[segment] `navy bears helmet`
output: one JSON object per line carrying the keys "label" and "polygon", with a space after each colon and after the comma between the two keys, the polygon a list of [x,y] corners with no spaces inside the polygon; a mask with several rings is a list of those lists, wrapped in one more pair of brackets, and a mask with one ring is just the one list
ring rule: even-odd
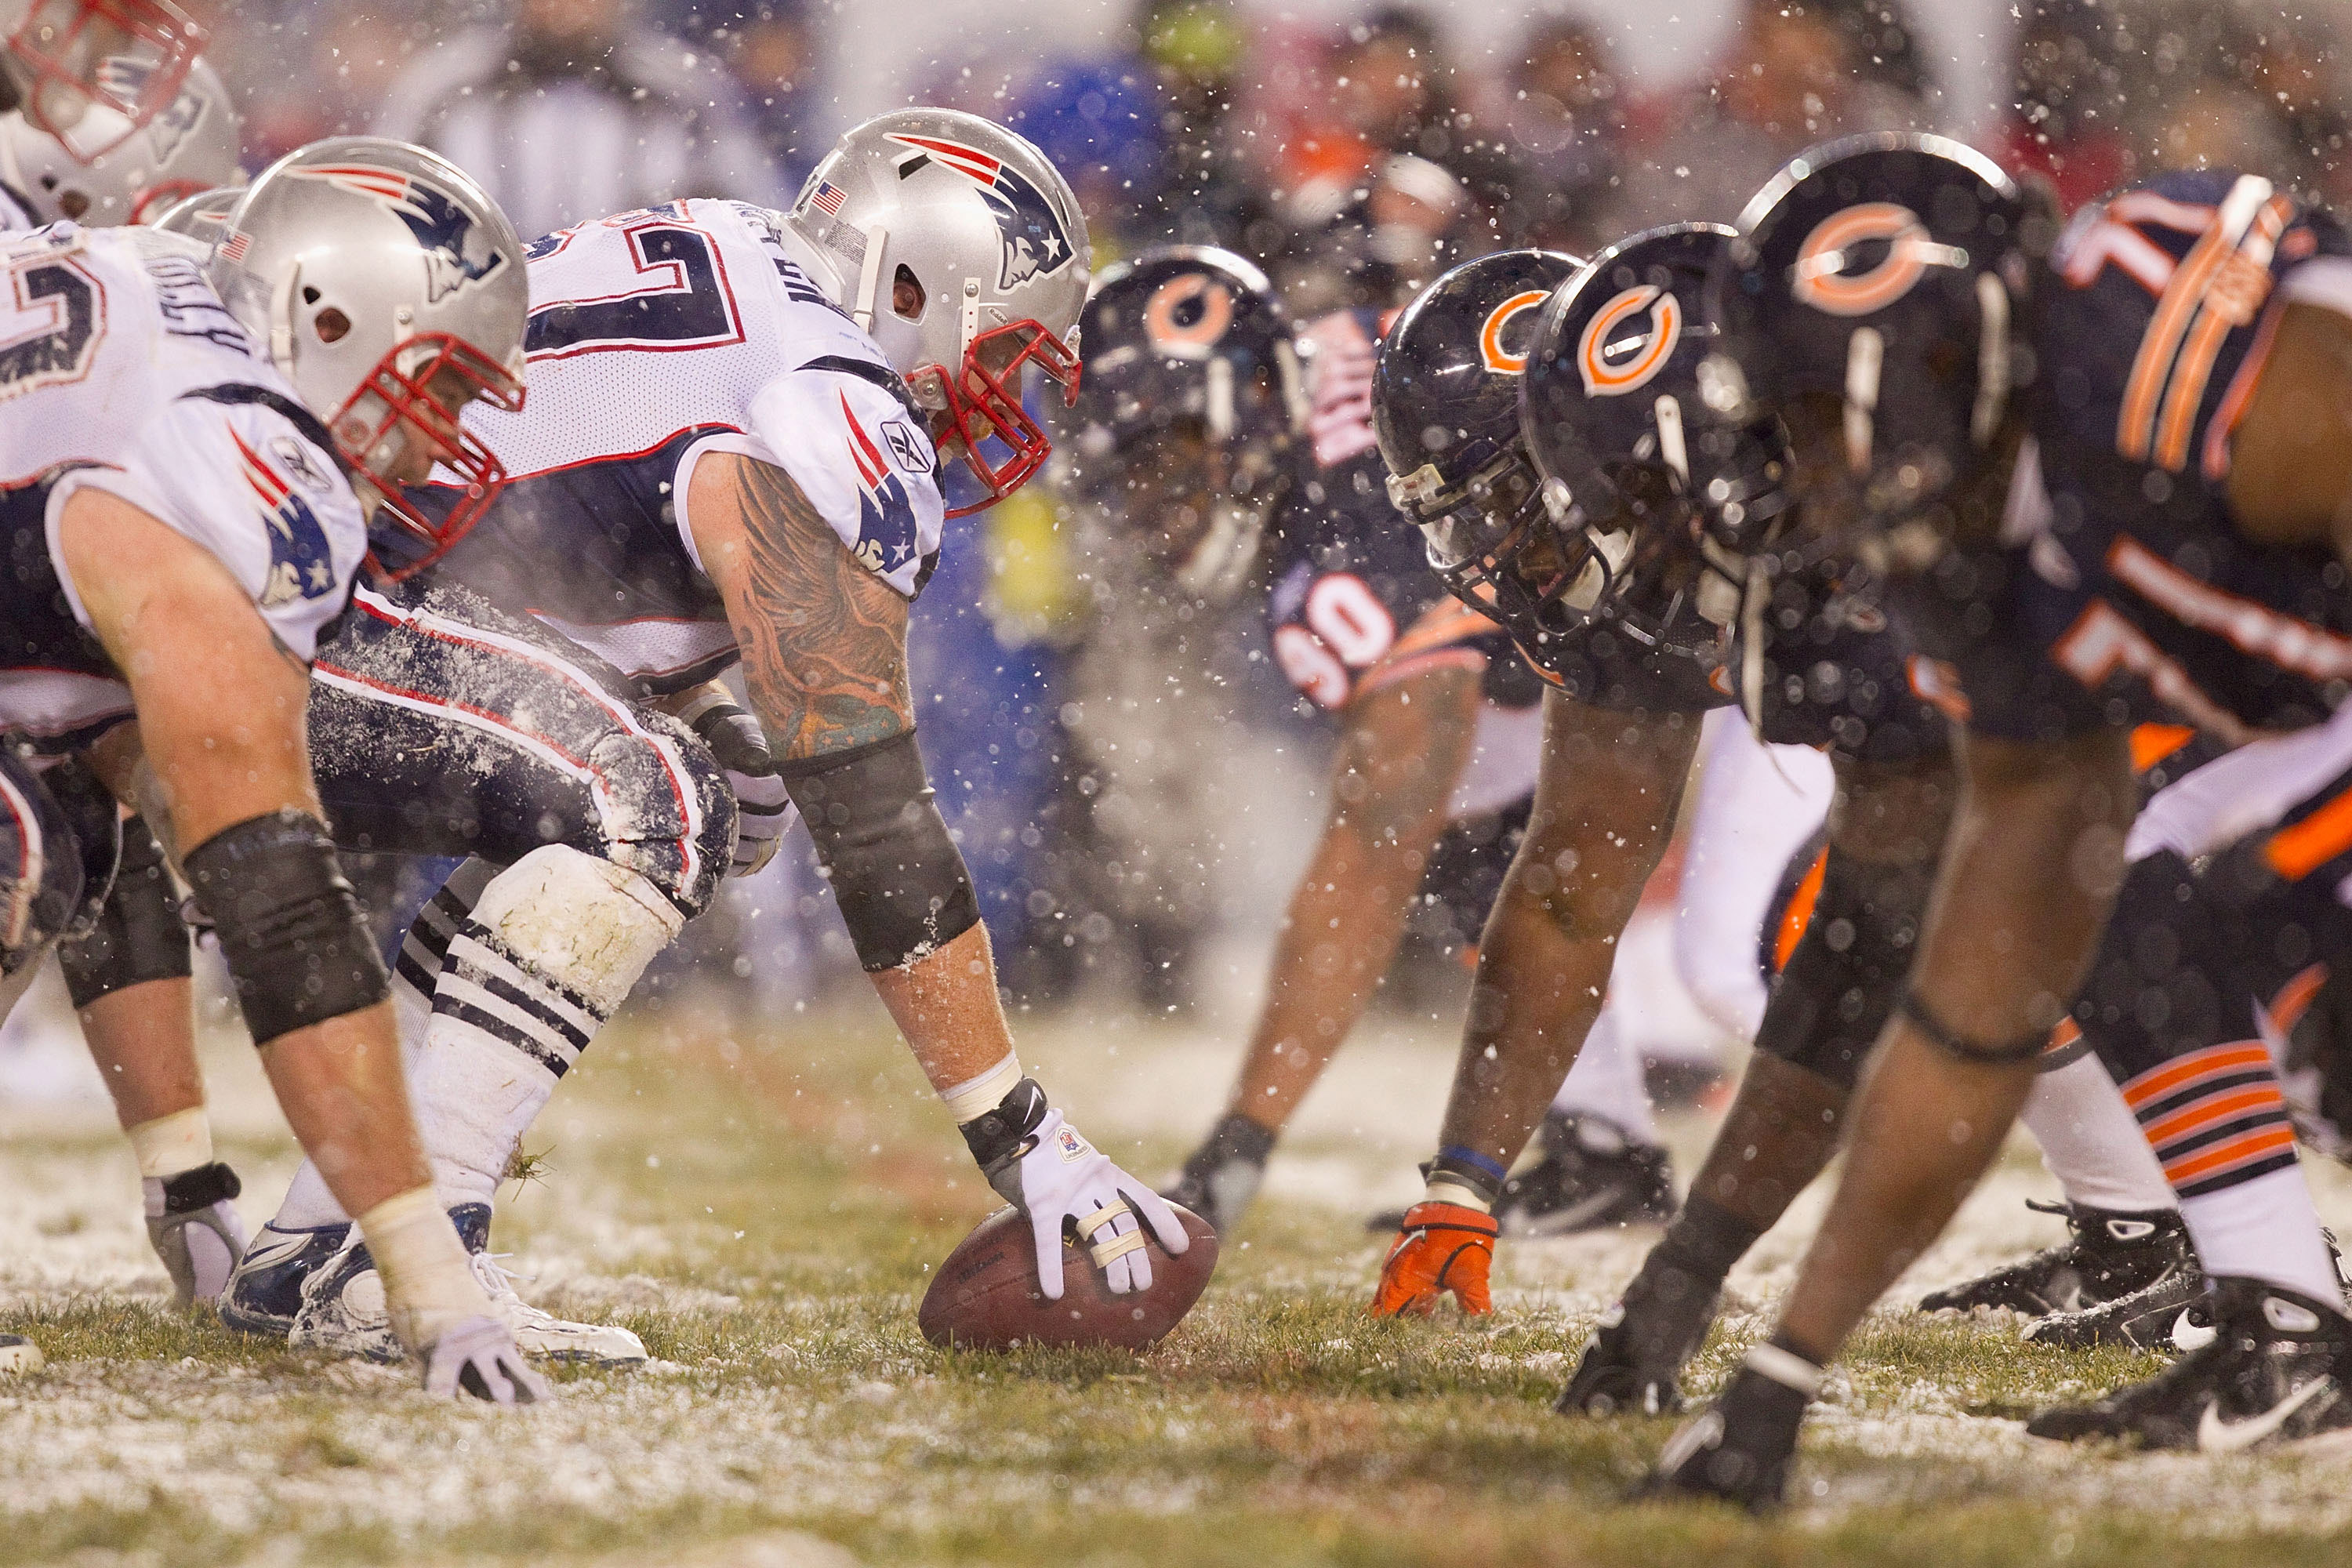
{"label": "navy bears helmet", "polygon": [[1101,504],[1129,527],[1160,531],[1152,552],[1186,592],[1214,601],[1228,598],[1248,576],[1268,517],[1287,479],[1289,448],[1306,423],[1306,395],[1290,323],[1264,273],[1236,254],[1206,247],[1160,247],[1107,268],[1098,276],[1080,319],[1085,366],[1074,406],[1054,414],[1060,427],[1058,482],[1066,494]]}
{"label": "navy bears helmet", "polygon": [[2055,204],[2039,190],[2027,194],[1984,155],[1947,138],[1877,132],[1832,142],[1792,159],[1748,205],[1735,242],[1709,292],[1709,314],[1721,329],[1726,359],[1709,383],[1722,415],[1739,418],[1751,402],[1777,410],[1788,423],[1804,476],[1809,522],[1844,536],[1833,548],[1883,572],[1931,564],[1963,522],[1955,508],[1985,509],[1979,479],[2021,426],[2017,397],[2036,371],[2027,342],[2032,267],[2055,237]]}
{"label": "navy bears helmet", "polygon": [[[1689,652],[1711,650],[1735,618],[1751,575],[1750,558],[1779,537],[1789,518],[1790,462],[1786,432],[1771,410],[1757,404],[1734,418],[1717,412],[1707,396],[1717,333],[1706,313],[1706,286],[1738,234],[1726,226],[1687,222],[1643,231],[1603,250],[1544,309],[1522,384],[1522,431],[1552,503],[1553,524],[1622,540],[1625,588],[1612,598],[1612,616],[1646,646]],[[1540,658],[1542,643],[1522,637]]]}
{"label": "navy bears helmet", "polygon": [[1539,478],[1522,441],[1518,416],[1519,385],[1542,306],[1582,265],[1575,258],[1554,252],[1525,249],[1496,253],[1461,264],[1441,276],[1411,302],[1381,341],[1372,389],[1373,426],[1393,506],[1423,531],[1430,563],[1465,603],[1517,632],[1570,602],[1587,611],[1608,582],[1611,566],[1593,542],[1554,563],[1540,584],[1510,568],[1538,535],[1544,516]]}

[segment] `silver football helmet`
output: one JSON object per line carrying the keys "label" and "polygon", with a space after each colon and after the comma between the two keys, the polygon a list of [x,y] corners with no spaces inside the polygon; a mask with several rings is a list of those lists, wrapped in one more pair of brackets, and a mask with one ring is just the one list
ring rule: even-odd
{"label": "silver football helmet", "polygon": [[[59,135],[38,129],[18,110],[0,115],[0,177],[43,224],[67,218],[94,227],[150,222],[188,195],[236,182],[241,146],[239,120],[224,83],[209,63],[198,59],[190,70],[175,100],[143,126],[133,126],[119,109],[95,105],[71,131]],[[77,150],[101,143],[112,150],[86,155]]]}
{"label": "silver football helmet", "polygon": [[[1034,364],[1074,399],[1080,372],[1076,324],[1087,296],[1091,260],[1085,218],[1067,183],[1037,148],[1015,133],[971,114],[942,109],[907,109],[885,113],[848,132],[812,173],[785,219],[831,275],[818,279],[906,377],[918,400],[938,416],[942,447],[957,448],[988,491],[985,500],[948,515],[975,512],[1020,487],[1044,465],[1052,444],[1021,405],[1021,371]],[[1003,450],[1001,462],[983,455],[983,443]]]}
{"label": "silver football helmet", "polygon": [[[398,576],[420,568],[463,537],[508,479],[496,456],[459,423],[463,407],[477,397],[507,410],[520,408],[529,292],[522,245],[502,210],[472,179],[437,154],[409,144],[374,137],[337,137],[301,147],[263,171],[227,214],[209,271],[222,300],[329,427],[338,447],[393,516],[417,536],[425,553],[403,563]],[[436,461],[457,476],[461,489],[446,516],[436,523],[401,489],[423,481]]]}
{"label": "silver football helmet", "polygon": [[182,198],[152,219],[152,226],[159,230],[197,239],[209,247],[217,242],[226,229],[228,216],[245,194],[244,184],[214,187]]}
{"label": "silver football helmet", "polygon": [[93,157],[110,151],[171,107],[205,40],[205,30],[172,0],[0,0],[0,75],[13,90],[16,105],[37,127],[58,134],[79,131],[89,112],[104,108],[121,117],[101,134],[94,130],[71,142],[77,156]]}

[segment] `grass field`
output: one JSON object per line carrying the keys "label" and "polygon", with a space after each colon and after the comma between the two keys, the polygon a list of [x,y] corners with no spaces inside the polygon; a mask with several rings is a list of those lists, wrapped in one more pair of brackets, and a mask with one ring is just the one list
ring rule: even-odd
{"label": "grass field", "polygon": [[[173,1312],[139,1225],[131,1162],[97,1110],[0,1113],[0,1328],[37,1335],[49,1369],[0,1391],[0,1563],[530,1563],[820,1565],[850,1563],[1381,1564],[2340,1564],[2352,1560],[2352,1460],[2171,1458],[2061,1450],[2025,1439],[2019,1420],[2040,1403],[2146,1373],[2153,1361],[2033,1351],[2008,1322],[1927,1320],[1892,1309],[1873,1321],[1809,1433],[1795,1508],[1774,1521],[1620,1503],[1670,1427],[1664,1421],[1569,1422],[1549,1409],[1570,1358],[1651,1237],[1638,1231],[1505,1247],[1490,1324],[1372,1322],[1360,1313],[1380,1254],[1360,1214],[1411,1193],[1449,1064],[1437,1033],[1374,1029],[1319,1093],[1199,1310],[1154,1354],[942,1355],[919,1339],[912,1319],[927,1270],[993,1203],[877,1013],[808,1014],[750,1037],[677,1009],[619,1026],[569,1079],[534,1139],[549,1173],[505,1204],[496,1237],[536,1299],[574,1315],[610,1314],[639,1331],[658,1359],[636,1374],[565,1373],[555,1406],[509,1414],[429,1403],[402,1371],[338,1363],[230,1335],[206,1316]],[[1100,1143],[1157,1175],[1210,1116],[1232,1049],[1195,1031],[1061,1020],[1026,1026],[1024,1056]],[[292,1161],[247,1049],[222,1045],[207,1053],[226,1154],[247,1173],[248,1216],[266,1217]],[[2030,1152],[2013,1151],[1947,1245],[1914,1272],[1924,1286],[2056,1233],[2018,1201],[2048,1186]],[[1696,1381],[1715,1387],[1787,1279],[1819,1194],[1732,1279],[1733,1307]],[[2326,1173],[2326,1210],[2352,1215],[2352,1186]],[[1696,1118],[1675,1129],[1686,1159],[1706,1134]]]}

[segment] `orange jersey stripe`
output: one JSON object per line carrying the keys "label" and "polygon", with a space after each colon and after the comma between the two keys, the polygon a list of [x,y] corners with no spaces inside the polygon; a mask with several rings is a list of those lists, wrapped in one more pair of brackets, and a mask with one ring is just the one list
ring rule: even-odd
{"label": "orange jersey stripe", "polygon": [[2197,242],[2177,270],[2145,330],[2127,382],[2118,420],[2117,447],[2123,456],[2137,460],[2147,458],[2160,395],[2169,377],[2175,353],[2221,258],[2234,250],[2217,224]]}
{"label": "orange jersey stripe", "polygon": [[2198,732],[2189,726],[2144,723],[2135,727],[2131,733],[2132,764],[2135,773],[2143,773],[2189,744]]}
{"label": "orange jersey stripe", "polygon": [[2314,963],[2290,980],[2272,1000],[2268,1013],[2282,1034],[2292,1030],[2326,984],[2330,973],[2326,963]]}
{"label": "orange jersey stripe", "polygon": [[2167,1181],[2176,1187],[2234,1166],[2292,1151],[2295,1142],[2292,1127],[2278,1125],[2254,1130],[2179,1161],[2164,1164]]}
{"label": "orange jersey stripe", "polygon": [[1810,921],[1824,879],[1828,850],[1824,848],[1817,856],[1791,895],[1780,921],[1774,945],[1773,967],[1776,973],[1784,970]]}
{"label": "orange jersey stripe", "polygon": [[2269,1065],[2269,1052],[2260,1041],[2243,1041],[2206,1048],[2136,1078],[2122,1089],[2126,1099],[2136,1110],[2206,1078]]}
{"label": "orange jersey stripe", "polygon": [[2352,847],[2352,792],[2337,795],[2303,821],[2273,833],[2264,847],[2264,858],[2283,878],[2298,881]]}

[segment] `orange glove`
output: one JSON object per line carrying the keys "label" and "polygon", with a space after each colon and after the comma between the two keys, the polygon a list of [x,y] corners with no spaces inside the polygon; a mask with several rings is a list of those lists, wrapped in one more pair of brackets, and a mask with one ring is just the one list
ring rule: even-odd
{"label": "orange glove", "polygon": [[1463,1205],[1441,1202],[1423,1202],[1406,1212],[1399,1236],[1387,1255],[1371,1310],[1373,1315],[1431,1315],[1444,1293],[1451,1289],[1465,1314],[1476,1315],[1492,1311],[1488,1278],[1498,1226],[1494,1216]]}

